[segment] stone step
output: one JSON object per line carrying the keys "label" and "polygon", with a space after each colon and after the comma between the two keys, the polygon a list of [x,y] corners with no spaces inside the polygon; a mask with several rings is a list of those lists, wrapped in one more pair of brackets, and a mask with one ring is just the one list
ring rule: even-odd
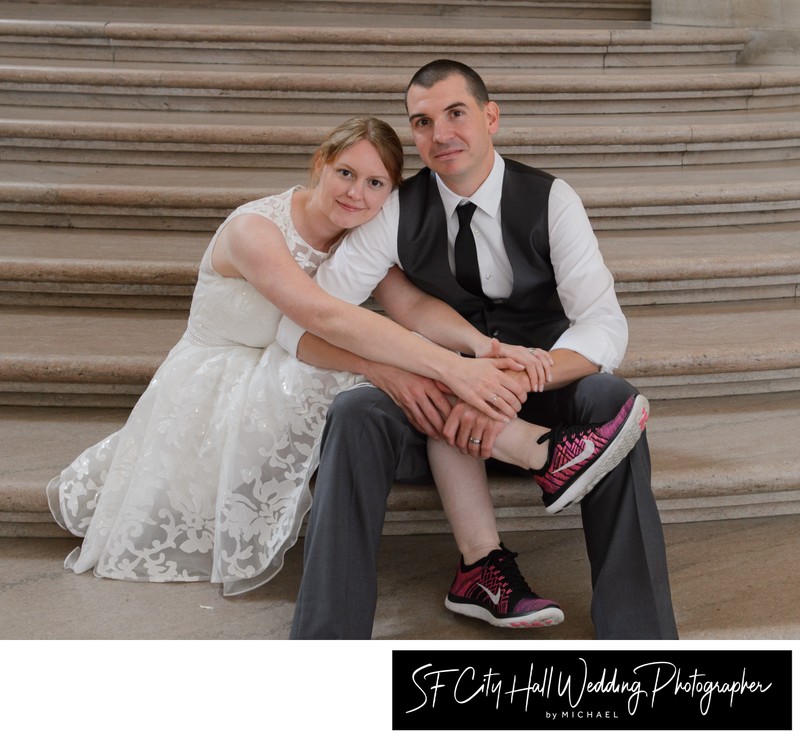
{"label": "stone step", "polygon": [[[103,111],[97,111],[97,120],[73,120],[69,109],[47,110],[47,120],[41,110],[29,109],[34,117],[22,117],[21,111],[10,117],[0,108],[0,143],[5,161],[208,167],[237,167],[267,169],[296,169],[305,173],[312,152],[328,130],[342,120],[338,116],[322,116],[324,120],[312,125],[298,117],[295,121],[270,126],[267,121],[246,124],[185,122],[180,118],[168,122],[103,120]],[[614,124],[586,115],[576,121],[565,116],[524,120],[520,117],[509,117],[495,137],[495,143],[505,155],[544,168],[631,166],[667,166],[778,161],[800,158],[800,108],[763,113],[730,115],[717,122],[699,114],[696,121],[667,122],[635,116]],[[409,170],[421,166],[406,120],[393,115],[389,120],[403,140]]]}
{"label": "stone step", "polygon": [[[320,107],[308,115],[297,115],[281,111],[257,112],[226,110],[206,111],[94,108],[87,106],[69,107],[47,106],[19,106],[4,103],[0,108],[4,129],[21,133],[21,128],[12,128],[28,121],[36,128],[35,134],[45,136],[61,131],[71,124],[78,126],[76,134],[89,132],[101,138],[102,125],[125,133],[119,138],[137,140],[145,135],[135,131],[152,132],[157,139],[170,138],[180,141],[181,129],[186,128],[193,141],[203,142],[203,133],[218,137],[252,134],[253,129],[261,128],[266,136],[284,129],[296,129],[303,138],[315,130],[326,131],[342,122],[343,116]],[[674,136],[681,137],[691,130],[699,139],[710,138],[708,132],[728,130],[732,132],[754,124],[768,128],[773,123],[789,125],[797,121],[800,106],[764,109],[675,112],[608,113],[599,119],[592,111],[544,115],[533,109],[526,111],[502,111],[501,126],[498,135],[507,127],[517,130],[535,130],[551,139],[557,132],[565,128],[570,136],[596,130],[606,136],[614,129],[651,130],[655,133],[672,131]],[[406,144],[411,142],[407,113],[404,108],[381,117],[393,126]],[[753,135],[758,137],[757,130],[752,128]],[[171,138],[165,133],[172,129]],[[253,143],[245,139],[240,143]]]}
{"label": "stone step", "polygon": [[772,300],[671,305],[629,306],[625,310],[629,326],[629,350],[618,372],[655,399],[691,398],[800,390],[800,300],[793,298]]}
{"label": "stone step", "polygon": [[[30,226],[39,225],[81,228],[213,231],[224,217],[238,204],[270,193],[282,191],[301,180],[294,170],[272,170],[267,173],[255,169],[207,168],[191,172],[175,167],[98,166],[77,164],[47,165],[28,163],[0,162],[0,225]],[[765,163],[646,168],[570,169],[563,175],[582,196],[593,225],[597,231],[686,227],[748,225],[763,223],[796,223],[800,215],[800,170],[793,161]]]}
{"label": "stone step", "polygon": [[179,23],[145,21],[141,22],[37,20],[0,20],[0,54],[7,58],[50,60],[82,59],[117,64],[128,62],[279,65],[329,65],[342,68],[357,66],[420,66],[433,57],[453,57],[477,68],[589,68],[734,64],[752,35],[748,29],[657,28],[631,29],[522,28],[514,21],[507,21],[496,28],[477,15],[468,27],[453,28],[449,23],[430,24],[421,16],[415,28],[405,24],[381,26],[374,15],[366,26],[317,24],[285,25],[272,22],[261,26],[251,18],[245,23],[227,24],[224,18],[183,20]]}
{"label": "stone step", "polygon": [[57,308],[0,307],[0,335],[4,349],[0,362],[0,395],[5,404],[131,407],[144,389],[158,366],[183,333],[186,323],[184,311],[97,310]]}
{"label": "stone step", "polygon": [[[421,16],[426,20],[434,20],[439,16],[454,23],[464,14],[480,16],[488,20],[498,17],[509,18],[522,22],[528,19],[556,19],[569,22],[592,22],[612,20],[616,23],[649,20],[651,16],[651,0],[516,0],[440,0],[432,2],[428,0],[293,0],[289,9],[285,0],[228,0],[222,5],[216,0],[170,0],[167,4],[146,0],[127,0],[121,5],[109,5],[107,0],[37,0],[33,2],[13,1],[0,3],[3,17],[42,17],[50,19],[99,18],[122,20],[141,17],[188,22],[201,17],[237,19],[245,22],[250,18],[272,20],[277,16],[314,19],[322,15],[345,15],[348,26],[375,17],[386,18]],[[186,8],[193,10],[187,18]]]}
{"label": "stone step", "polygon": [[564,176],[582,196],[595,229],[601,231],[612,229],[639,229],[747,225],[766,223],[796,223],[800,214],[800,170],[793,161],[762,164],[736,164],[642,169],[620,168],[602,171],[570,170]]}
{"label": "stone step", "polygon": [[[8,227],[0,227],[0,304],[13,305],[141,309],[169,309],[188,310],[199,262],[211,234],[199,231],[176,232]],[[697,229],[671,229],[648,231],[611,231],[601,234],[601,247],[607,263],[615,277],[618,297],[622,306],[793,298],[800,296],[800,245],[795,224],[765,224],[756,226]]]}
{"label": "stone step", "polygon": [[[0,426],[7,441],[0,466],[0,535],[58,535],[44,504],[43,484],[81,450],[118,427],[183,328],[199,256],[220,220],[238,203],[302,181],[308,154],[324,131],[348,115],[369,112],[388,118],[404,137],[411,171],[417,168],[401,100],[410,72],[433,56],[456,56],[479,68],[504,111],[497,143],[503,153],[564,176],[582,195],[614,275],[631,329],[630,348],[621,372],[653,399],[652,440],[655,490],[665,522],[800,513],[800,490],[791,447],[800,429],[800,317],[797,225],[800,214],[800,172],[796,164],[800,102],[800,68],[735,66],[750,32],[652,26],[648,2],[500,0],[300,1],[236,0],[222,4],[198,0],[128,0],[124,5],[48,0],[38,3],[0,2],[0,346]],[[576,511],[550,517],[520,479],[496,480],[495,493],[501,530],[581,527]],[[416,533],[448,530],[432,487],[400,487],[392,498],[386,533]]]}
{"label": "stone step", "polygon": [[187,314],[200,260],[212,234],[199,231],[190,232],[114,231],[69,229],[0,227],[0,304],[13,305],[182,310]]}
{"label": "stone step", "polygon": [[[0,357],[0,403],[7,405],[49,405],[111,407],[131,407],[167,353],[185,330],[185,311],[30,307],[0,305],[0,338],[5,349]],[[800,390],[800,301],[791,299],[666,306],[633,306],[626,308],[630,334],[629,348],[619,373],[634,382],[652,399],[689,398]]]}
{"label": "stone step", "polygon": [[[350,115],[368,112],[377,115],[403,115],[403,91],[414,65],[402,71],[396,66],[387,72],[384,68],[337,72],[329,68],[304,70],[292,67],[267,71],[254,66],[184,65],[161,64],[157,68],[81,63],[50,65],[29,59],[24,66],[0,59],[0,92],[5,105],[24,106],[158,110],[258,112],[273,114],[315,114],[322,110],[329,114]],[[793,67],[737,67],[729,65],[699,70],[687,67],[640,69],[572,70],[560,68],[535,75],[524,69],[481,72],[504,114],[604,114],[739,110],[794,107],[800,106],[800,69]]]}
{"label": "stone step", "polygon": [[800,242],[796,223],[749,226],[608,232],[601,234],[600,243],[604,257],[615,278],[617,293],[622,306],[722,302],[752,299],[800,298]]}
{"label": "stone step", "polygon": [[[664,523],[770,516],[800,513],[800,492],[794,448],[800,427],[800,392],[685,400],[653,401],[648,433],[653,465],[653,486]],[[0,427],[6,440],[0,453],[0,536],[63,536],[68,535],[51,521],[44,492],[47,482],[84,450],[123,425],[128,414],[124,409],[0,407]],[[492,486],[500,531],[580,528],[579,512],[570,508],[555,516],[545,513],[536,488],[525,477],[492,476]],[[448,528],[433,485],[397,485],[390,498],[385,534],[446,532]]]}

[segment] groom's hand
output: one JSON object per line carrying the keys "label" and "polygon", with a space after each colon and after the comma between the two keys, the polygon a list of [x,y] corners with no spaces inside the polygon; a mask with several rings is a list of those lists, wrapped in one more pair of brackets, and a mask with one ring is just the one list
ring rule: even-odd
{"label": "groom's hand", "polygon": [[[452,446],[456,447],[463,453],[476,457],[487,459],[491,456],[494,445],[498,435],[506,425],[504,422],[496,421],[461,400],[454,405],[445,423],[442,435],[445,441]],[[480,440],[479,444],[472,441]]]}
{"label": "groom's hand", "polygon": [[373,364],[367,377],[374,385],[389,395],[396,404],[403,410],[411,424],[419,431],[432,438],[441,438],[445,423],[452,407],[442,387],[434,380],[397,368],[381,364]]}

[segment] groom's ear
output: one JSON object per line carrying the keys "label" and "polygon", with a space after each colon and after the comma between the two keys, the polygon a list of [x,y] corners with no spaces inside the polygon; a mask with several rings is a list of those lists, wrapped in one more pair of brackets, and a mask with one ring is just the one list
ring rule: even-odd
{"label": "groom's ear", "polygon": [[500,110],[498,104],[491,100],[486,103],[484,109],[484,113],[487,119],[489,134],[495,134],[499,128],[500,114]]}

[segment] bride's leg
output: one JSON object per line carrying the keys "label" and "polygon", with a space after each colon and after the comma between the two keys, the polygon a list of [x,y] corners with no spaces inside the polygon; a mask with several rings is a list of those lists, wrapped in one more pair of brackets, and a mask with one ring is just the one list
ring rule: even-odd
{"label": "bride's leg", "polygon": [[500,542],[486,473],[485,462],[481,459],[467,456],[443,441],[428,439],[428,459],[444,511],[451,526],[456,543],[466,565],[474,563],[499,547]]}
{"label": "bride's leg", "polygon": [[[445,513],[451,526],[457,545],[466,565],[473,563],[499,547],[499,536],[483,459],[467,456],[445,442],[428,438],[428,458]],[[543,466],[547,459],[548,443],[538,444],[538,439],[550,429],[514,418],[500,433],[494,448],[493,458],[527,469],[537,469]]]}
{"label": "bride's leg", "polygon": [[508,423],[498,435],[492,451],[492,458],[517,466],[523,469],[534,470],[540,469],[547,463],[550,440],[539,442],[551,429],[516,418]]}
{"label": "bride's leg", "polygon": [[[531,471],[533,479],[541,490],[543,502],[548,512],[555,513],[581,500],[628,454],[644,431],[648,419],[649,407],[647,399],[641,395],[632,395],[623,405],[615,417],[605,423],[559,427],[552,429],[515,418],[503,427],[496,437],[492,450],[492,458]],[[442,466],[443,474],[454,474],[458,466],[455,455],[451,466]],[[460,487],[456,486],[453,495],[458,494]]]}
{"label": "bride's leg", "polygon": [[555,601],[539,597],[529,586],[520,572],[515,560],[516,555],[500,543],[486,473],[485,462],[481,459],[466,455],[443,441],[428,439],[429,463],[447,516],[462,557],[445,601],[446,608],[459,614],[480,619],[499,627],[539,627],[558,624],[563,621],[563,613]]}
{"label": "bride's leg", "polygon": [[555,513],[583,499],[632,449],[645,429],[649,414],[649,403],[643,395],[632,395],[623,405],[615,417],[605,423],[559,427],[552,430],[516,418],[507,424],[497,436],[492,451],[493,458],[530,470],[543,495],[543,501],[549,513]]}
{"label": "bride's leg", "polygon": [[[514,554],[500,544],[483,460],[465,454],[443,442],[428,440],[429,460],[445,511],[463,557],[445,601],[447,609],[503,627],[535,627],[560,623],[564,615],[556,602],[541,598],[528,586],[517,567]],[[492,457],[531,471],[533,479],[542,490],[544,504],[551,513],[579,500],[626,455],[643,431],[647,420],[648,401],[638,394],[630,398],[615,417],[607,423],[549,429],[517,419],[507,424],[496,437]]]}

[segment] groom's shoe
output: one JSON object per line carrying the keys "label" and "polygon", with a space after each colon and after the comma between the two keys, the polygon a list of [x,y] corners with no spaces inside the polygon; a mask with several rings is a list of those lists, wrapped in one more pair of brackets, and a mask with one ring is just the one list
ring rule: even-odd
{"label": "groom's shoe", "polygon": [[515,561],[517,554],[510,551],[501,544],[500,548],[491,552],[484,558],[469,566],[465,566],[462,559],[445,602],[446,608],[459,614],[480,619],[498,627],[521,628],[539,627],[560,624],[565,616],[557,603],[540,597],[528,587]]}
{"label": "groom's shoe", "polygon": [[644,432],[649,415],[649,403],[643,395],[638,394],[629,398],[612,421],[582,426],[561,426],[554,428],[539,439],[538,443],[550,442],[547,463],[540,469],[533,472],[534,479],[542,490],[544,503],[549,513],[556,513],[581,500],[599,482],[625,458]]}

